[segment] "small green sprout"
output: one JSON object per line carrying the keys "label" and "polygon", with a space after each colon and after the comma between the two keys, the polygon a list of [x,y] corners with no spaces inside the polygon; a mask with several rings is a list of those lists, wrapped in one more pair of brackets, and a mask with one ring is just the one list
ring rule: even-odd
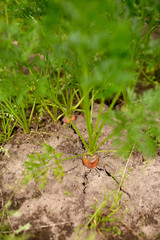
{"label": "small green sprout", "polygon": [[23,172],[23,176],[24,174],[25,176],[22,181],[23,184],[27,184],[32,178],[41,185],[38,186],[40,187],[38,188],[43,189],[45,186],[47,182],[47,175],[49,171],[52,171],[53,175],[55,175],[57,179],[61,179],[59,180],[61,181],[65,174],[63,171],[63,167],[62,167],[61,163],[63,160],[61,159],[62,153],[55,153],[55,149],[45,143],[41,153],[36,152],[32,154],[28,155],[28,161],[25,162],[25,165],[26,171]]}
{"label": "small green sprout", "polygon": [[71,196],[71,193],[65,190],[64,189],[64,194],[67,196]]}

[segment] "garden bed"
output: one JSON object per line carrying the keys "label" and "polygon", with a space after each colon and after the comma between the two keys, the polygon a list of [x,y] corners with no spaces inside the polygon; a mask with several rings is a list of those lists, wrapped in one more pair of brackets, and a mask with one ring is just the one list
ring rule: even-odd
{"label": "garden bed", "polygon": [[[106,191],[106,195],[114,191],[117,193],[124,170],[126,167],[124,183],[121,187],[122,196],[119,203],[121,207],[116,213],[116,220],[113,222],[106,222],[106,228],[115,225],[119,230],[122,235],[118,235],[112,231],[107,232],[103,232],[103,236],[96,232],[96,239],[121,239],[126,240],[131,239],[160,240],[160,183],[159,179],[160,169],[160,157],[158,156],[150,161],[146,160],[137,152],[133,152],[131,157],[128,162],[124,161],[116,156],[115,152],[99,153],[99,165],[94,169],[90,170],[83,165],[81,157],[65,161],[62,163],[65,174],[62,183],[49,173],[48,180],[44,190],[39,190],[38,185],[33,180],[26,186],[21,185],[22,173],[24,170],[24,163],[27,159],[27,155],[36,151],[41,152],[43,143],[46,143],[56,149],[56,152],[63,152],[63,158],[65,158],[84,153],[83,145],[78,136],[71,127],[60,122],[56,124],[52,122],[45,117],[36,132],[33,125],[30,134],[24,134],[19,128],[11,139],[3,147],[8,150],[9,158],[5,155],[2,156],[1,166],[2,170],[1,183],[1,205],[4,205],[10,198],[12,203],[10,208],[20,212],[20,216],[16,217],[8,216],[9,222],[13,229],[17,229],[20,225],[31,224],[30,230],[26,231],[30,233],[30,240],[64,240],[75,239],[78,235],[75,231],[77,227],[83,224],[81,230],[88,220],[88,215],[93,215],[95,211],[90,204],[98,205],[96,198],[101,204],[104,200],[104,191]],[[85,120],[82,115],[78,115],[75,122],[78,129],[87,137],[85,125]],[[79,239],[87,239],[87,237],[92,231],[87,227],[82,234]],[[103,149],[112,150],[111,139],[102,146]],[[109,126],[105,126],[102,133],[103,137],[111,130]],[[103,215],[108,214],[106,205],[103,210]]]}
{"label": "garden bed", "polygon": [[159,126],[160,116],[160,64],[160,30],[160,1],[146,0],[142,1],[132,0],[128,1],[108,0],[100,1],[96,0],[88,1],[86,6],[86,1],[76,2],[72,0],[47,0],[23,1],[3,1],[0,8],[0,43],[1,58],[0,63],[0,163],[0,240],[98,240],[102,239],[111,240],[128,240],[132,239],[155,240],[160,239],[160,192],[159,188],[160,158],[160,130]]}

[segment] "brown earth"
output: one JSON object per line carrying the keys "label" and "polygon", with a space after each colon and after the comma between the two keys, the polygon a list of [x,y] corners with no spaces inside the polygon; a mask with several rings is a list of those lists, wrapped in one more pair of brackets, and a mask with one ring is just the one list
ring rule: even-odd
{"label": "brown earth", "polygon": [[[87,238],[93,232],[87,227],[79,239],[85,240],[87,239],[130,240],[134,239],[155,240],[160,239],[160,155],[150,161],[145,159],[135,151],[130,159],[126,163],[123,159],[119,159],[114,152],[102,153],[98,153],[99,159],[99,163],[97,168],[90,170],[83,166],[81,157],[64,161],[63,164],[65,175],[61,183],[51,174],[48,175],[48,182],[43,190],[39,190],[37,185],[33,180],[26,186],[21,186],[22,173],[24,170],[24,163],[27,159],[27,155],[33,152],[41,151],[43,143],[49,144],[59,152],[63,153],[63,158],[84,153],[85,153],[84,147],[78,136],[70,126],[59,123],[56,124],[45,118],[36,133],[24,134],[20,129],[15,133],[13,138],[4,145],[4,149],[8,149],[9,157],[1,154],[0,166],[1,172],[0,179],[1,193],[0,197],[1,207],[11,198],[12,202],[11,209],[20,211],[20,216],[16,217],[8,217],[12,229],[16,229],[21,225],[28,223],[31,224],[29,240],[73,240],[78,239],[75,231],[78,226],[87,224],[88,219],[88,215],[94,214],[95,211],[90,204],[98,205],[96,198],[101,204],[104,200],[104,189],[107,195],[114,191],[116,195],[125,169],[124,183],[121,187],[122,197],[119,203],[121,207],[116,213],[117,219],[113,222],[106,222],[106,228],[113,226],[117,226],[122,234],[118,235],[111,231],[99,233],[95,231],[95,237]],[[85,126],[85,120],[82,115],[78,115],[75,124],[85,138],[87,140],[87,132]],[[111,130],[109,126],[105,126],[100,140],[107,136]],[[112,150],[111,141],[107,141],[100,149]],[[103,216],[107,216],[109,207],[105,206],[102,212]],[[95,104],[94,109],[95,115],[100,105]],[[110,204],[114,202],[112,197]],[[95,116],[93,116],[93,121],[95,121]]]}

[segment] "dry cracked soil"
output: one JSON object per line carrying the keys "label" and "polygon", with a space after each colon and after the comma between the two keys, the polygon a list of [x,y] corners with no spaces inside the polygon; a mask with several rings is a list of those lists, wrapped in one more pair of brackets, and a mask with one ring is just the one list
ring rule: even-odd
{"label": "dry cracked soil", "polygon": [[[118,158],[115,153],[111,151],[106,153],[102,152],[98,153],[100,161],[97,167],[91,170],[85,167],[80,156],[66,161],[62,163],[65,174],[62,183],[49,173],[47,184],[43,190],[39,189],[37,184],[32,180],[25,186],[21,185],[22,173],[24,170],[24,162],[27,161],[27,155],[34,152],[41,152],[43,143],[46,143],[56,149],[56,152],[61,152],[65,158],[80,154],[85,153],[84,147],[78,136],[70,126],[60,123],[55,124],[46,118],[40,126],[29,134],[24,134],[21,130],[17,130],[11,140],[6,143],[3,147],[8,150],[9,158],[2,152],[0,156],[0,189],[0,204],[2,209],[7,201],[11,198],[11,209],[18,211],[20,214],[16,217],[8,216],[10,225],[15,229],[29,222],[31,226],[28,231],[30,235],[29,240],[73,240],[77,239],[77,235],[76,228],[83,229],[88,220],[88,215],[93,215],[95,211],[91,204],[98,206],[97,199],[101,204],[104,200],[104,193],[109,194],[113,192],[116,194],[118,190],[123,193],[119,202],[120,208],[117,212],[115,222],[105,222],[105,227],[110,229],[111,225],[117,226],[121,234],[118,235],[112,231],[103,231],[102,234],[95,230],[95,239],[120,240],[144,239],[145,240],[156,240],[160,239],[160,156],[146,161],[139,153],[134,152],[128,162]],[[85,120],[82,115],[78,115],[75,122],[77,127],[87,140],[87,132],[85,126]],[[87,228],[83,232],[79,239],[86,240],[92,231]],[[109,134],[111,130],[109,126],[105,126],[99,141]],[[112,146],[111,141],[107,141],[100,149],[112,150]],[[92,117],[95,122],[96,112],[98,111],[99,105],[95,103],[94,107],[95,116]],[[124,181],[119,190],[119,187],[125,169]],[[103,210],[103,216],[107,215],[107,205]],[[113,199],[109,202],[112,204]]]}

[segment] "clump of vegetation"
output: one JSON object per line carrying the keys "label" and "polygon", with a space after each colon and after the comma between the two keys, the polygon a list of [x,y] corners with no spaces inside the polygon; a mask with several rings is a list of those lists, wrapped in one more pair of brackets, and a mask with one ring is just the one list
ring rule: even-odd
{"label": "clump of vegetation", "polygon": [[[24,3],[16,1],[10,5],[8,1],[4,1],[1,16],[1,53],[0,72],[1,80],[0,84],[1,122],[1,141],[9,139],[15,126],[22,128],[28,134],[35,111],[40,111],[41,115],[47,112],[56,123],[64,114],[79,136],[86,149],[86,155],[93,156],[102,144],[110,138],[122,136],[120,142],[126,142],[120,152],[128,153],[135,143],[138,150],[149,155],[153,155],[159,134],[155,128],[157,129],[158,116],[155,114],[154,105],[159,102],[158,96],[159,88],[157,79],[153,90],[146,93],[142,96],[136,93],[139,81],[142,81],[141,74],[147,76],[145,80],[154,82],[151,75],[147,73],[150,63],[157,70],[158,51],[158,39],[153,37],[152,33],[159,28],[159,3],[151,1],[113,1],[98,2],[97,0],[91,1],[86,9],[84,0],[77,4],[72,1],[37,1],[33,3],[28,0]],[[84,112],[89,141],[84,140],[83,134],[79,132],[75,123],[70,119],[75,110]],[[114,125],[118,123],[111,134],[98,143],[103,127],[110,118]],[[93,103],[97,100],[101,102],[96,124],[92,123]],[[113,118],[112,112],[117,101],[121,101],[127,110],[124,114],[120,111],[114,111],[115,115]],[[103,105],[106,101],[110,101],[109,110],[102,114]],[[132,136],[125,139],[122,133],[127,129],[127,125]],[[150,104],[148,112],[147,110],[145,94]],[[148,60],[148,56],[153,56],[150,62]],[[142,115],[138,113],[141,108]],[[152,119],[146,117],[152,115]],[[9,125],[9,130],[5,129]],[[146,153],[146,144],[148,149]]]}
{"label": "clump of vegetation", "polygon": [[47,181],[47,175],[49,171],[52,171],[53,175],[55,175],[57,179],[61,178],[62,179],[65,174],[64,174],[62,165],[61,164],[64,160],[65,159],[61,159],[62,155],[62,153],[55,153],[55,149],[50,146],[46,144],[44,144],[44,149],[42,149],[43,153],[38,153],[38,152],[28,155],[28,161],[25,162],[25,166],[26,170],[23,175],[27,175],[23,178],[23,184],[27,184],[31,179],[35,179],[36,182],[39,183],[39,187],[42,189],[45,185]]}
{"label": "clump of vegetation", "polygon": [[[120,232],[117,226],[115,224],[117,220],[118,223],[118,220],[117,213],[120,208],[119,201],[122,196],[122,193],[116,194],[118,193],[113,193],[106,195],[106,193],[104,193],[104,201],[101,203],[97,200],[98,207],[93,204],[91,206],[93,207],[94,211],[94,213],[93,214],[89,216],[89,218],[87,222],[83,227],[81,226],[79,226],[75,232],[76,238],[75,237],[76,240],[80,238],[88,227],[93,231],[93,230],[98,232],[104,240],[105,238],[103,234],[105,232],[109,232],[112,234],[120,235]],[[79,230],[79,227],[81,227],[81,230]]]}
{"label": "clump of vegetation", "polygon": [[[3,144],[13,136],[14,129],[21,128],[25,134],[29,133],[35,116],[41,118],[47,113],[52,121],[56,122],[65,117],[79,137],[85,148],[86,152],[79,155],[87,158],[96,156],[99,149],[108,139],[112,138],[114,145],[121,155],[127,159],[133,148],[148,157],[154,157],[159,146],[160,140],[159,120],[160,116],[160,88],[159,84],[160,70],[160,40],[159,36],[160,18],[160,1],[148,0],[102,0],[82,1],[76,2],[72,0],[38,0],[34,1],[28,0],[24,1],[16,0],[10,1],[6,0],[1,3],[0,12],[0,50],[1,54],[0,63],[0,143]],[[78,156],[62,159],[62,153],[57,153],[51,146],[45,145],[44,152],[28,155],[29,160],[25,162],[27,174],[24,180],[26,183],[33,178],[39,183],[41,188],[46,184],[48,171],[52,170],[53,174],[58,178],[65,176],[61,162]],[[104,222],[112,220],[110,213],[103,218],[101,209],[103,203],[99,209],[95,208],[95,213],[88,222],[100,232]],[[72,116],[77,111],[85,116],[88,138],[87,141],[74,123]],[[109,123],[112,127],[112,132],[100,141],[104,125]],[[92,123],[94,111],[93,106],[95,102],[100,103],[96,123]],[[109,108],[104,113],[103,108],[106,102]],[[88,164],[89,169],[96,165]],[[108,198],[105,198],[104,205],[106,205]],[[114,211],[119,210],[113,206]],[[113,229],[118,232],[117,228]]]}
{"label": "clump of vegetation", "polygon": [[2,198],[2,207],[0,210],[0,239],[5,240],[26,240],[30,238],[30,236],[26,231],[30,229],[31,225],[28,223],[22,226],[18,226],[20,227],[16,229],[12,229],[12,224],[11,226],[9,217],[15,217],[19,216],[20,213],[11,209],[12,202],[11,198],[5,205]]}

